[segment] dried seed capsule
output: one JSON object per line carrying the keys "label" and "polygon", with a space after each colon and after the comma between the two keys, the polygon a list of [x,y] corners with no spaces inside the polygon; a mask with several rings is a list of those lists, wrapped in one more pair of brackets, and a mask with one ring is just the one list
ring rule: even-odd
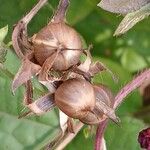
{"label": "dried seed capsule", "polygon": [[115,114],[113,109],[112,108],[113,101],[114,99],[111,91],[106,86],[102,85],[93,85],[96,99],[96,104],[93,110],[93,113],[91,112],[87,114],[87,116],[79,120],[83,122],[83,123],[90,124],[97,124],[103,121],[107,118],[109,118],[116,122],[118,122],[119,121]]}
{"label": "dried seed capsule", "polygon": [[56,58],[52,67],[56,70],[62,71],[60,70],[66,70],[70,67],[78,63],[79,61],[80,54],[82,53],[82,43],[80,37],[76,31],[72,28],[66,24],[62,21],[57,23],[50,22],[46,27],[45,27],[35,35],[33,37],[32,41],[34,50],[35,58],[41,66],[49,56],[50,57],[56,53],[56,51],[59,51],[58,55]]}
{"label": "dried seed capsule", "polygon": [[75,79],[70,79],[66,81],[62,84],[59,87],[56,91],[55,94],[55,100],[56,104],[59,108],[62,111],[67,115],[70,117],[79,119],[84,117],[91,111],[92,111],[95,105],[95,96],[93,87],[88,81],[81,79],[73,78]]}

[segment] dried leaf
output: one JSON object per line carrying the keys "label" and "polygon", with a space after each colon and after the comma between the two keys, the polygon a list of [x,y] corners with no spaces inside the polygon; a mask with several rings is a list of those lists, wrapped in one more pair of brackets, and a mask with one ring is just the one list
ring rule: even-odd
{"label": "dried leaf", "polygon": [[2,43],[6,36],[8,32],[8,25],[0,29],[0,43]]}
{"label": "dried leaf", "polygon": [[142,7],[149,3],[150,3],[150,0],[101,0],[101,2],[97,5],[100,7],[105,10],[115,13],[124,14],[130,13],[140,9]]}
{"label": "dried leaf", "polygon": [[139,10],[132,13],[127,14],[121,22],[116,30],[114,34],[114,36],[118,36],[125,33],[126,32],[134,26],[134,25],[150,15],[150,3],[144,6]]}
{"label": "dried leaf", "polygon": [[27,81],[33,77],[33,76],[38,74],[41,68],[40,66],[33,63],[29,60],[28,59],[24,59],[22,62],[21,68],[19,70],[17,74],[16,74],[12,84],[12,92],[14,93],[17,88]]}

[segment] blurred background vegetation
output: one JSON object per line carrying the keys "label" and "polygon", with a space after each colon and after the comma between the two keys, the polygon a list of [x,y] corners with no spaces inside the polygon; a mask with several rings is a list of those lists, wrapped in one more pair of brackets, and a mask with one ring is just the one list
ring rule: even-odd
{"label": "blurred background vegetation", "polygon": [[[102,73],[94,78],[94,82],[107,84],[113,91],[114,95],[124,85],[131,80],[134,75],[145,68],[150,66],[150,20],[146,19],[138,24],[127,33],[119,37],[113,37],[113,34],[119,23],[123,17],[118,15],[107,12],[97,7],[99,0],[70,0],[70,6],[67,15],[67,22],[79,32],[85,41],[86,45],[93,44],[94,48],[92,49],[92,53],[95,59],[104,62],[119,78],[119,84],[114,83],[108,73]],[[24,107],[22,106],[23,94],[24,88],[19,88],[14,97],[11,92],[11,83],[14,75],[17,71],[21,63],[14,53],[11,44],[11,37],[13,25],[27,13],[38,0],[0,0],[0,28],[6,27],[0,30],[0,39],[4,39],[1,36],[6,38],[4,40],[0,40],[0,49],[7,49],[6,61],[4,63],[4,67],[1,67],[0,72],[0,150],[38,150],[43,149],[43,146],[49,143],[52,138],[56,135],[59,129],[58,122],[58,115],[57,110],[51,111],[40,117],[34,116],[22,119],[18,119],[18,116]],[[139,145],[137,141],[138,132],[145,127],[149,125],[150,121],[150,99],[145,107],[142,96],[138,90],[129,95],[119,109],[117,113],[121,119],[120,127],[111,122],[106,130],[105,137],[108,150],[136,150],[140,149]],[[49,0],[49,3],[43,7],[30,23],[28,27],[28,31],[31,36],[48,23],[58,3],[58,0]],[[89,150],[93,149],[95,134],[89,134],[87,125],[66,148],[66,150]],[[38,97],[43,92],[39,84],[35,81],[32,82],[41,90],[34,90],[36,97]],[[7,29],[8,24],[8,33],[6,37]]]}

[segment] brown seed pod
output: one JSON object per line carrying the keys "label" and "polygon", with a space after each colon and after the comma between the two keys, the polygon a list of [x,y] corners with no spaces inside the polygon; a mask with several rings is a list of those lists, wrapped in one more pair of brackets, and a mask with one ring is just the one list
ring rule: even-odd
{"label": "brown seed pod", "polygon": [[70,79],[66,81],[62,84],[59,87],[56,91],[55,94],[55,100],[56,104],[59,108],[62,111],[67,115],[70,117],[80,119],[84,117],[91,111],[92,111],[95,105],[95,96],[93,87],[88,81],[81,79],[73,78],[75,79]]}
{"label": "brown seed pod", "polygon": [[79,61],[80,54],[82,53],[82,43],[80,37],[76,31],[72,28],[66,24],[63,21],[59,22],[50,22],[49,24],[36,34],[33,37],[32,41],[34,50],[35,58],[41,66],[43,64],[47,58],[51,57],[53,58],[55,53],[58,51],[59,51],[58,55],[55,60],[52,67],[56,70],[63,71],[61,70],[66,70],[70,67],[78,63]]}
{"label": "brown seed pod", "polygon": [[111,91],[110,90],[110,89],[105,86],[101,84],[97,85],[94,85],[94,87],[93,85],[96,99],[96,104],[93,110],[94,113],[91,113],[91,112],[87,114],[87,116],[79,120],[82,122],[86,124],[97,124],[103,121],[107,118],[109,118],[116,122],[118,122],[118,118],[116,117],[113,109],[112,108],[114,98]]}

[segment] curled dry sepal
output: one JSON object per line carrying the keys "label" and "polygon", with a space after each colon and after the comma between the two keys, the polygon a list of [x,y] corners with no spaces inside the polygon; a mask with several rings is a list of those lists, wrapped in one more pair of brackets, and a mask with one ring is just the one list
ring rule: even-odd
{"label": "curled dry sepal", "polygon": [[[16,53],[21,60],[22,64],[12,83],[12,88],[13,94],[20,85],[24,84],[26,89],[24,97],[24,105],[29,108],[29,111],[19,117],[23,117],[30,114],[40,115],[50,110],[56,106],[60,109],[60,126],[62,131],[61,134],[47,147],[59,147],[59,143],[63,144],[62,148],[73,138],[82,127],[84,123],[90,125],[97,124],[101,122],[104,122],[109,118],[118,124],[119,120],[115,113],[116,104],[117,106],[127,94],[126,91],[131,91],[131,89],[123,89],[118,97],[116,101],[110,89],[104,85],[100,84],[97,85],[93,84],[91,80],[94,75],[102,71],[108,71],[115,78],[114,74],[103,64],[99,62],[92,63],[92,57],[90,53],[91,46],[85,50],[82,45],[82,40],[77,32],[65,22],[65,15],[69,4],[69,0],[60,0],[58,8],[50,22],[36,34],[34,34],[30,39],[27,34],[27,25],[34,16],[47,1],[48,0],[39,0],[36,6],[23,18],[18,22],[14,29],[12,36],[13,47],[14,47]],[[31,79],[33,76],[37,76],[39,82],[48,88],[48,93],[33,102],[32,100],[33,96],[33,92]],[[84,62],[80,62],[80,56],[85,54],[86,58]],[[77,119],[78,121],[73,122],[73,119]],[[70,132],[76,133],[72,135]],[[97,137],[99,137],[99,133],[98,131]],[[97,144],[100,141],[96,140]],[[133,87],[138,87],[134,85]]]}

